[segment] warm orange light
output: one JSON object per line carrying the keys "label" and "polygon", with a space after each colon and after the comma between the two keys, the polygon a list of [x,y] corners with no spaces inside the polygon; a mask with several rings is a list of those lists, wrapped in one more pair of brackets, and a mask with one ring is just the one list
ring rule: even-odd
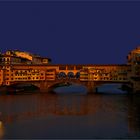
{"label": "warm orange light", "polygon": [[0,121],[0,139],[3,138],[4,134],[4,126],[2,121]]}

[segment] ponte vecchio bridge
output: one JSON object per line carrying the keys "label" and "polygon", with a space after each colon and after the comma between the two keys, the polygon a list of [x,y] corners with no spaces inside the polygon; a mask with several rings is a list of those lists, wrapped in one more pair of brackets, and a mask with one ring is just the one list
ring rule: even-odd
{"label": "ponte vecchio bridge", "polygon": [[[92,92],[99,85],[107,83],[122,83],[127,85],[128,87],[133,88],[134,91],[140,91],[140,47],[139,47],[130,52],[127,57],[127,64],[117,64],[97,65],[89,64],[85,65],[83,64],[79,65],[61,64],[55,64],[55,65],[48,63],[48,59],[46,58],[41,58],[37,56],[33,57],[32,55],[29,56],[29,54],[24,52],[17,52],[9,51],[4,55],[1,57],[0,74],[0,84],[3,85],[9,85],[19,83],[30,83],[40,87],[41,90],[50,91],[59,86],[68,86],[74,83],[86,86],[89,92]],[[30,58],[29,60],[25,60],[29,57]],[[24,55],[24,60],[23,58],[21,59]]]}
{"label": "ponte vecchio bridge", "polygon": [[14,77],[10,82],[10,84],[15,83],[30,83],[40,87],[40,89],[48,91],[52,90],[57,87],[62,86],[68,86],[71,84],[79,84],[84,86],[88,88],[88,92],[93,92],[96,87],[101,84],[108,83],[123,83],[128,85],[131,86],[132,84],[129,80],[129,71],[131,71],[131,69],[130,65],[62,65],[58,65],[13,65],[11,68],[12,74],[13,72]]}

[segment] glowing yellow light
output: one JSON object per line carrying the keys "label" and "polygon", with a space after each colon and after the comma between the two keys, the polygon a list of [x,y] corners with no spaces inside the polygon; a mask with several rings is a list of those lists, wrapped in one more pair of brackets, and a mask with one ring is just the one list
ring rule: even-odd
{"label": "glowing yellow light", "polygon": [[0,139],[3,137],[4,133],[4,127],[2,121],[0,121]]}
{"label": "glowing yellow light", "polygon": [[0,129],[2,126],[2,121],[0,121]]}

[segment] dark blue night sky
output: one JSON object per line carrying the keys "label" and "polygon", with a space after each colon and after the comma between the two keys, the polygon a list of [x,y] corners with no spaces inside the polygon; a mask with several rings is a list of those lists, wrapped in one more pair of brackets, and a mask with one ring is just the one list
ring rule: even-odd
{"label": "dark blue night sky", "polygon": [[48,57],[52,58],[53,63],[70,64],[119,64],[126,63],[126,56],[129,51],[137,47],[140,43],[140,2],[106,2],[108,1],[100,2],[64,2],[60,1],[54,2],[41,2],[0,2],[0,48],[2,52],[8,49],[18,49],[22,51],[27,51],[42,55]]}

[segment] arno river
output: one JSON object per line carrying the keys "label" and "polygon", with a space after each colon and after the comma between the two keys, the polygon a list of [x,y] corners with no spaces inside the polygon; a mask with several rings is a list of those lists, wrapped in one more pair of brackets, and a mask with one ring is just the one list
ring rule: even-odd
{"label": "arno river", "polygon": [[16,138],[30,138],[28,139],[35,138],[59,138],[96,138],[140,138],[140,96],[138,95],[133,96],[124,94],[110,94],[75,94],[38,94],[16,95],[0,95],[0,138],[4,139],[11,138],[15,139]]}

